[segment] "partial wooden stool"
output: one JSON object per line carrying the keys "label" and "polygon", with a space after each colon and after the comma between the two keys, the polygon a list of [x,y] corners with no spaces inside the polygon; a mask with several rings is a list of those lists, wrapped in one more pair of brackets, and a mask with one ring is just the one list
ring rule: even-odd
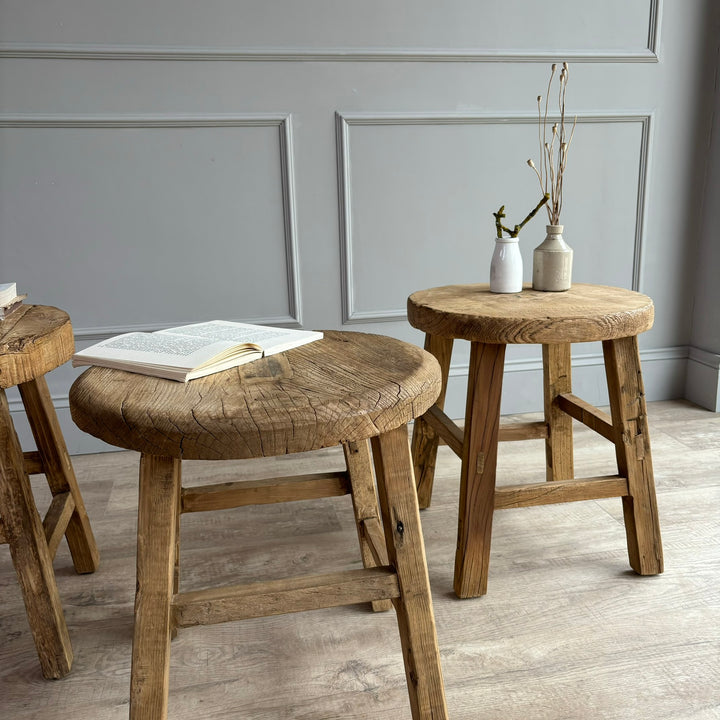
{"label": "partial wooden stool", "polygon": [[[442,438],[462,460],[459,518],[454,587],[457,596],[464,598],[486,594],[493,511],[499,509],[622,496],[630,566],[639,574],[651,575],[663,572],[662,548],[655,493],[647,416],[636,335],[651,328],[655,312],[650,298],[637,292],[611,287],[577,284],[565,293],[538,292],[528,288],[517,294],[491,294],[488,285],[453,285],[416,292],[408,298],[408,317],[410,324],[426,333],[425,348],[439,359],[444,383],[437,403],[414,425],[413,452],[421,508],[430,505],[438,440]],[[543,348],[545,422],[502,428],[499,423],[505,349],[507,343],[540,343]],[[546,445],[546,478],[549,482],[495,488],[498,440],[520,440],[544,437]],[[611,410],[611,417],[571,393],[571,343],[602,341]],[[579,479],[574,478],[572,422],[573,417],[615,444],[618,476]],[[453,341],[457,338],[472,342],[464,430],[459,429],[443,412]]]}
{"label": "partial wooden stool", "polygon": [[[440,720],[447,717],[432,606],[406,424],[433,404],[441,387],[439,369],[431,354],[393,339],[355,333],[327,332],[321,341],[184,384],[103,368],[90,368],[73,385],[70,395],[72,416],[81,429],[114,445],[141,452],[139,499],[136,609],[129,716],[133,720],[161,720],[167,716],[170,639],[176,628],[363,602],[392,600],[397,613],[413,719]],[[179,520],[181,513],[347,493],[350,484],[366,568],[331,574],[186,592],[178,589]],[[181,459],[221,460],[259,458],[320,449],[343,444],[349,473],[188,488],[181,487]],[[380,530],[371,466],[374,460],[384,531]]]}
{"label": "partial wooden stool", "polygon": [[[44,376],[70,359],[74,351],[73,332],[68,314],[54,307],[26,305],[0,322],[0,541],[9,544],[13,562],[23,594],[30,627],[34,638],[44,678],[61,678],[69,672],[74,657],[54,576],[52,562],[62,537],[67,539],[77,573],[88,573],[97,570],[99,559],[94,537]],[[12,420],[4,389],[18,385],[38,451],[23,453]],[[36,473],[45,473],[53,497],[44,521],[40,520],[28,476]]]}

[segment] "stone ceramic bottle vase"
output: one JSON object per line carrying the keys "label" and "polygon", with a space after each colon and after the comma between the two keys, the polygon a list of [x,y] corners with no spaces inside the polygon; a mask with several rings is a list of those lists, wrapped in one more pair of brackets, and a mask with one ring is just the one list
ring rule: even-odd
{"label": "stone ceramic bottle vase", "polygon": [[519,238],[515,237],[501,237],[495,238],[495,247],[491,261],[490,274],[490,291],[497,293],[516,293],[522,291],[523,275],[523,264],[519,246]]}
{"label": "stone ceramic bottle vase", "polygon": [[544,241],[535,248],[533,255],[533,278],[532,285],[533,289],[543,291],[556,292],[569,290],[571,286],[573,251],[565,242],[562,236],[563,225],[546,225],[546,236]]}

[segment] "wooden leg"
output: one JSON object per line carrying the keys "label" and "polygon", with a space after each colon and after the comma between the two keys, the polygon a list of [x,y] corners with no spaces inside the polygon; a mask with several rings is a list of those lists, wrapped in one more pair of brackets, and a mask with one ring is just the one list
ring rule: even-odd
{"label": "wooden leg", "polygon": [[53,404],[50,395],[45,376],[18,385],[27,415],[43,464],[43,469],[53,496],[63,493],[70,492],[73,498],[75,507],[65,532],[75,568],[78,573],[94,572],[99,564],[99,554],[89,520]]}
{"label": "wooden leg", "polygon": [[476,597],[486,593],[493,514],[501,396],[504,365],[505,344],[487,344],[472,342],[464,434],[457,547],[456,554],[454,588],[457,596],[463,598]]}
{"label": "wooden leg", "polygon": [[638,348],[637,336],[627,338],[603,342],[604,355],[612,417],[615,430],[615,441],[618,471],[621,476],[627,477],[629,494],[622,499],[630,565],[638,574],[651,575],[663,572],[663,556],[653,472],[646,406]]}
{"label": "wooden leg", "polygon": [[[373,474],[369,442],[367,441],[343,443],[343,447],[352,491],[352,499],[356,525],[363,564],[366,569],[388,563],[385,557],[383,562],[378,562],[373,553],[373,548],[381,545],[384,553],[384,539]],[[375,613],[392,609],[392,602],[387,599],[372,601],[371,605]]]}
{"label": "wooden leg", "polygon": [[[420,509],[424,509],[430,506],[433,486],[436,459],[439,437],[423,418],[415,418],[412,439],[412,453],[417,481],[417,491]],[[453,339],[426,335],[425,344],[425,350],[434,355],[440,364],[442,381],[441,392],[435,404],[439,409],[443,409],[447,387],[453,343]]]}
{"label": "wooden leg", "polygon": [[396,571],[401,595],[394,601],[396,608],[413,720],[445,720],[447,713],[428,575],[413,472],[406,428],[401,427],[373,439],[373,451],[389,561]]}
{"label": "wooden leg", "polygon": [[[180,524],[182,509],[182,488],[177,494],[177,508],[175,520],[175,542],[174,561],[173,584],[173,594],[178,594],[180,586]],[[174,622],[171,626],[171,639],[176,639],[178,632],[178,627]],[[180,473],[180,466],[177,471]]]}
{"label": "wooden leg", "polygon": [[181,488],[180,459],[143,455],[141,459],[138,518],[137,561],[137,582],[132,660],[130,702],[130,720],[164,720],[167,716],[171,632],[173,628],[171,609],[175,575],[177,517]]}
{"label": "wooden leg", "polygon": [[34,500],[28,477],[24,470],[23,455],[13,424],[4,390],[0,390],[0,506],[2,510],[4,540],[9,543],[11,555],[23,596],[29,623],[34,639],[44,677],[50,679],[62,678],[70,671],[73,657],[71,645],[56,584],[52,563],[43,528]]}
{"label": "wooden leg", "polygon": [[543,344],[543,365],[544,411],[548,432],[546,440],[546,478],[549,481],[574,479],[573,442],[573,418],[559,408],[556,398],[560,393],[570,393],[572,389],[571,376],[571,344]]}

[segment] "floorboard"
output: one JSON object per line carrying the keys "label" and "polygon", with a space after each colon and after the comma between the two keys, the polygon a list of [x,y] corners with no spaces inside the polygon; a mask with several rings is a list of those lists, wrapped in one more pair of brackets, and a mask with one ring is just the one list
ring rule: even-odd
{"label": "floorboard", "polygon": [[[651,436],[666,566],[663,576],[642,578],[629,570],[619,499],[501,511],[495,514],[488,596],[460,602],[451,592],[460,463],[447,447],[440,448],[435,496],[422,517],[450,717],[456,720],[625,720],[629,719],[706,720],[720,716],[720,416],[683,402],[650,403]],[[181,630],[172,649],[170,711],[171,720],[381,720],[410,718],[394,613],[373,614],[365,607],[355,606]],[[54,563],[75,653],[72,673],[61,681],[42,680],[7,547],[0,549],[0,716],[5,720],[114,720],[127,719],[135,562],[138,456],[130,452],[78,456],[73,460],[101,553],[101,567],[95,575],[76,576],[64,541]],[[183,516],[181,589],[194,589],[217,584],[360,567],[350,501],[348,497]],[[501,483],[531,482],[543,479],[543,441],[502,444],[498,460]],[[242,477],[253,478],[339,468],[343,454],[333,451],[242,464]],[[575,423],[577,476],[613,473],[614,454],[609,443]],[[239,478],[238,464],[188,462],[182,467],[187,485]],[[49,501],[42,477],[32,480],[41,508]]]}

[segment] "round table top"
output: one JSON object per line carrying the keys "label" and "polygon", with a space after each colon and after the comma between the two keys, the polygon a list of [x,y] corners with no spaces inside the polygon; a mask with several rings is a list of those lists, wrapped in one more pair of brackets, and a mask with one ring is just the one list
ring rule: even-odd
{"label": "round table top", "polygon": [[651,328],[654,317],[653,301],[647,296],[627,289],[589,284],[576,284],[565,292],[547,292],[532,290],[528,284],[520,293],[505,294],[491,293],[487,284],[443,286],[415,292],[408,299],[408,318],[411,325],[431,335],[494,344],[559,343],[601,341],[634,336]]}
{"label": "round table top", "polygon": [[67,313],[55,307],[36,305],[22,305],[19,309],[0,321],[0,388],[8,388],[40,377],[70,360],[74,352],[74,338],[70,319]]}
{"label": "round table top", "polygon": [[440,390],[440,369],[434,357],[417,347],[388,337],[351,332],[327,331],[322,339],[280,354],[262,358],[229,370],[184,383],[92,366],[77,379],[69,392],[72,418],[81,429],[113,445],[154,455],[196,459],[223,459],[267,457],[334,446],[342,442],[363,440],[397,428],[425,412],[435,402]]}

